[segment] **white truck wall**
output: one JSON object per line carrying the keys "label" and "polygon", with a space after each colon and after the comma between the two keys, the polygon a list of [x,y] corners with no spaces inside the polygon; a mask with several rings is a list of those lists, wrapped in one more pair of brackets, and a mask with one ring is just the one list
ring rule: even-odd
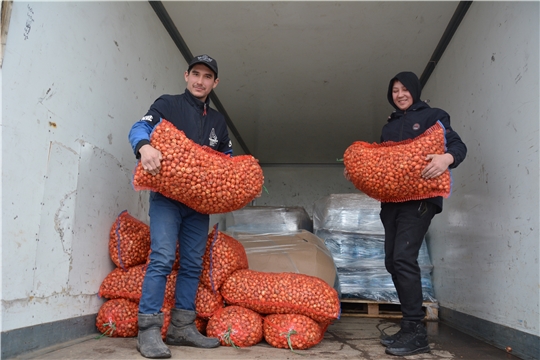
{"label": "white truck wall", "polygon": [[183,73],[188,66],[148,2],[14,2],[2,72],[2,166],[2,315],[1,330],[4,331],[97,313],[103,300],[95,296],[101,282],[113,268],[108,252],[109,230],[119,213],[126,209],[134,216],[144,221],[147,216],[147,192],[135,193],[130,182],[135,159],[127,138],[131,125],[145,114],[150,104],[161,94],[183,92],[185,85]]}
{"label": "white truck wall", "polygon": [[539,335],[539,154],[539,2],[474,2],[436,68],[423,92],[423,98],[429,98],[431,107],[441,107],[450,113],[453,127],[460,135],[468,147],[467,159],[453,172],[454,188],[442,214],[436,216],[430,229],[428,242],[432,257],[435,293],[441,306],[531,334]]}
{"label": "white truck wall", "polygon": [[[346,180],[343,174],[344,166],[324,165],[263,165],[262,166],[265,178],[264,187],[261,197],[254,200],[252,205],[263,206],[303,206],[311,218],[312,216],[314,203],[318,200],[330,194],[341,193],[356,193],[358,192],[350,182]],[[336,154],[341,158],[344,154]]]}
{"label": "white truck wall", "polygon": [[[263,190],[260,197],[254,199],[248,206],[256,206],[303,207],[312,219],[313,213],[313,208],[316,201],[330,194],[347,193],[356,193],[360,192],[350,182],[345,179],[343,174],[344,166],[341,164],[332,165],[326,164],[314,164],[310,165],[302,164],[288,165],[266,164],[261,164],[264,176],[264,183]],[[210,225],[212,226],[218,223],[221,229],[225,228],[225,222],[226,214],[216,214],[210,216]],[[336,154],[341,158],[343,154]]]}

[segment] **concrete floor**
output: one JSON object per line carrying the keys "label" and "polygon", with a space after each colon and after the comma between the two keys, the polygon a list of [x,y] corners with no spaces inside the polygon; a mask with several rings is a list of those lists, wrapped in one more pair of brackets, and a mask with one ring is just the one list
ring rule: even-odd
{"label": "concrete floor", "polygon": [[[397,359],[401,358],[385,354],[385,349],[379,342],[379,337],[383,329],[388,335],[398,331],[399,320],[343,316],[329,327],[322,342],[307,350],[293,352],[289,350],[274,348],[263,341],[255,346],[239,349],[228,347],[221,347],[214,349],[200,349],[188,347],[178,347],[170,346],[172,354],[172,359],[221,359],[225,360],[256,359],[288,360],[309,358],[316,359],[363,359],[367,360],[384,359]],[[510,354],[464,334],[438,322],[428,322],[428,328],[431,350],[430,354],[421,354],[407,357],[407,359],[453,359],[478,360],[519,359]],[[37,352],[20,356],[16,359],[130,359],[145,359],[136,351],[136,338],[112,338],[91,336]]]}

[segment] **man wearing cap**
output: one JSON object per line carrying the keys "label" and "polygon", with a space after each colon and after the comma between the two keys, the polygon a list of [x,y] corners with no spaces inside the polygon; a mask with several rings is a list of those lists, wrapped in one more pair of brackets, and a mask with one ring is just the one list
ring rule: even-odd
{"label": "man wearing cap", "polygon": [[[139,329],[137,347],[142,356],[149,358],[171,358],[171,352],[162,340],[161,333],[164,317],[161,311],[164,301],[165,288],[167,277],[171,272],[176,256],[177,242],[179,246],[180,262],[175,290],[175,306],[171,311],[171,322],[167,332],[166,340],[167,344],[210,348],[220,346],[220,339],[203,337],[198,331],[194,322],[196,317],[195,302],[209,227],[209,215],[200,213],[179,202],[169,198],[157,192],[151,192],[149,204],[151,247],[150,259],[143,282],[141,299],[139,304],[138,325]],[[232,156],[232,146],[223,115],[209,107],[209,94],[219,83],[217,62],[207,54],[193,57],[184,74],[187,85],[184,93],[179,95],[162,95],[151,105],[146,115],[132,126],[129,135],[129,140],[135,154],[140,161],[144,170],[153,175],[160,173],[162,153],[150,145],[150,135],[154,127],[163,119],[172,123],[189,138],[199,145],[205,145],[215,150]]]}

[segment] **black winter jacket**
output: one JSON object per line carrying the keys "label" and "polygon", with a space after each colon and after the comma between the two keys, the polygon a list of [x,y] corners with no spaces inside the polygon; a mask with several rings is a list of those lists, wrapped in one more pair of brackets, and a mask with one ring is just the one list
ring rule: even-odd
{"label": "black winter jacket", "polygon": [[209,99],[203,102],[196,98],[186,89],[183,95],[162,95],[153,103],[144,117],[132,126],[129,136],[130,143],[137,158],[140,158],[139,149],[144,145],[150,143],[150,135],[155,125],[159,123],[161,119],[165,119],[184,132],[187,137],[200,145],[206,145],[217,151],[232,155],[232,144],[230,140],[224,116],[215,110],[209,107]]}
{"label": "black winter jacket", "polygon": [[[443,124],[446,130],[446,153],[451,154],[454,158],[454,162],[448,167],[455,168],[465,159],[467,148],[460,137],[451,127],[449,114],[443,110],[436,108],[432,108],[426,103],[420,100],[421,86],[415,74],[410,72],[398,73],[390,82],[388,90],[388,99],[391,105],[396,109],[389,117],[387,124],[383,127],[381,137],[381,142],[390,141],[396,142],[417,137],[439,121]],[[398,108],[393,101],[392,94],[392,87],[395,80],[399,80],[409,91],[413,98],[413,104],[407,110],[403,111]],[[426,200],[438,206],[438,213],[442,211],[443,197],[434,197]]]}

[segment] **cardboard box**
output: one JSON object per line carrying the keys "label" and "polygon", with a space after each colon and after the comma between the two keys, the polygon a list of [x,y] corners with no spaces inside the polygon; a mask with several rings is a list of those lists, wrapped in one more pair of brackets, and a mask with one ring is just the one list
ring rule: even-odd
{"label": "cardboard box", "polygon": [[336,267],[331,254],[324,244],[324,241],[309,231],[303,230],[299,230],[294,232],[267,234],[253,234],[249,233],[225,232],[242,243],[245,249],[248,259],[249,269],[257,271],[278,273],[283,272],[288,272],[304,274],[314,276],[323,280],[339,292],[339,283],[337,276]]}

